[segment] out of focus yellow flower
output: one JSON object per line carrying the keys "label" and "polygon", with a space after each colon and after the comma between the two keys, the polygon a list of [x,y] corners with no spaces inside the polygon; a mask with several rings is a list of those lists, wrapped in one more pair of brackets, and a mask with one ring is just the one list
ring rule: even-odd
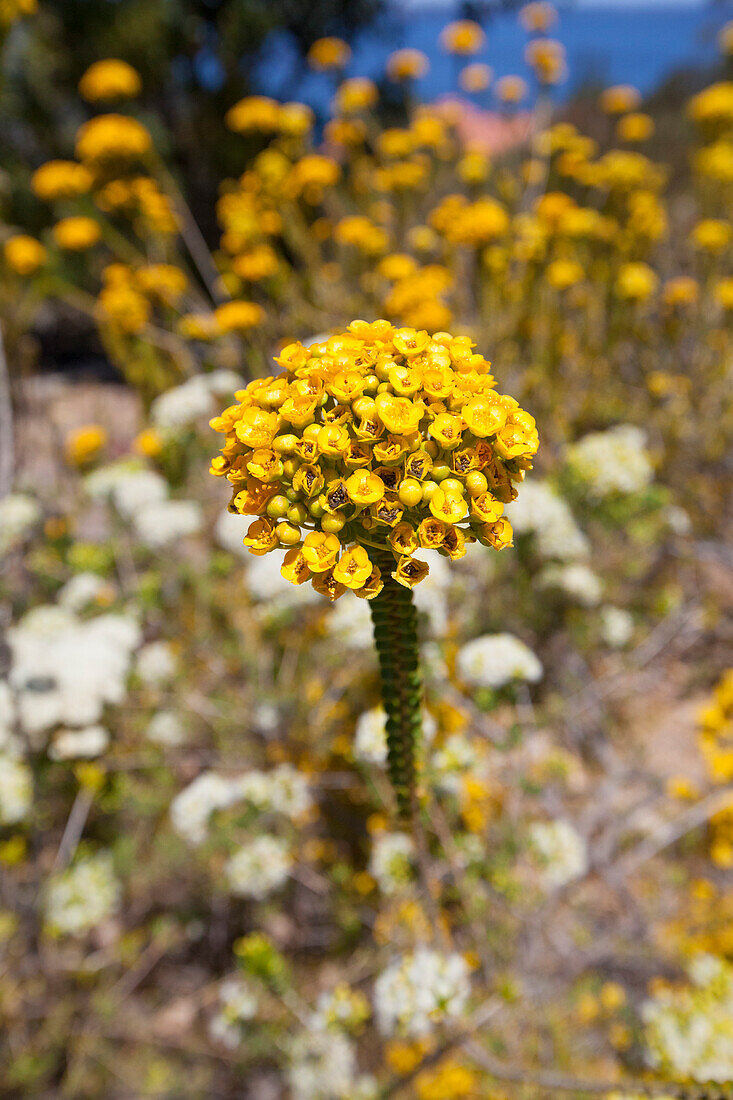
{"label": "out of focus yellow flower", "polygon": [[477,93],[486,90],[490,85],[493,75],[493,71],[489,65],[482,63],[476,63],[465,66],[459,73],[459,84],[462,89],[469,93]]}
{"label": "out of focus yellow flower", "polygon": [[187,290],[188,280],[184,272],[178,267],[172,264],[159,263],[146,265],[138,269],[135,273],[136,280],[139,286],[145,293],[155,296],[163,302],[172,305],[176,304]]}
{"label": "out of focus yellow flower", "polygon": [[96,457],[107,443],[107,432],[100,424],[88,424],[69,432],[66,437],[64,449],[67,461],[74,465],[84,466]]}
{"label": "out of focus yellow flower", "polygon": [[437,1066],[421,1071],[415,1079],[415,1089],[419,1100],[457,1100],[477,1096],[478,1084],[475,1072],[465,1065],[455,1060],[446,1059]]}
{"label": "out of focus yellow flower", "polygon": [[693,229],[690,236],[691,242],[700,250],[714,254],[724,251],[730,243],[733,236],[733,227],[730,222],[720,219],[710,218],[699,222]]}
{"label": "out of focus yellow flower", "polygon": [[733,278],[729,277],[718,281],[715,285],[713,291],[716,300],[725,310],[733,310]]}
{"label": "out of focus yellow flower", "polygon": [[25,234],[18,234],[6,241],[3,248],[4,260],[8,267],[17,274],[26,277],[32,275],[46,262],[47,254],[45,247],[37,239]]}
{"label": "out of focus yellow flower", "polygon": [[37,10],[37,0],[0,0],[0,26],[4,27],[8,27],[21,18],[35,14]]}
{"label": "out of focus yellow flower", "polygon": [[125,61],[116,59],[105,59],[93,63],[85,72],[79,82],[78,88],[82,97],[90,102],[137,97],[141,90],[141,80],[137,71]]}
{"label": "out of focus yellow flower", "polygon": [[485,41],[485,33],[479,24],[472,20],[458,20],[449,24],[442,30],[439,40],[442,47],[448,52],[459,55],[469,55],[477,53],[482,47]]}
{"label": "out of focus yellow flower", "polygon": [[420,79],[427,74],[429,66],[428,58],[421,50],[406,48],[395,51],[387,58],[386,71],[389,78],[394,81],[402,81]]}
{"label": "out of focus yellow flower", "polygon": [[567,76],[567,68],[565,60],[565,50],[561,43],[551,39],[534,39],[528,43],[525,52],[525,59],[527,63],[533,70],[539,82],[543,84],[556,84],[562,82]]}
{"label": "out of focus yellow flower", "polygon": [[211,341],[220,331],[213,313],[193,313],[182,316],[177,324],[178,331],[184,339],[200,341]]}
{"label": "out of focus yellow flower", "polygon": [[337,89],[335,100],[335,107],[344,114],[352,114],[370,109],[375,106],[378,100],[378,90],[373,81],[363,77],[354,77],[343,82]]}
{"label": "out of focus yellow flower", "polygon": [[384,257],[380,262],[377,269],[379,274],[390,281],[399,281],[408,277],[416,271],[417,267],[417,263],[412,256],[402,253],[397,253]]}
{"label": "out of focus yellow flower", "polygon": [[617,296],[625,300],[642,302],[648,299],[658,287],[659,278],[650,266],[642,262],[631,262],[620,266],[615,285],[615,289]]}
{"label": "out of focus yellow flower", "polygon": [[152,139],[147,129],[135,119],[119,114],[104,114],[89,120],[80,127],[76,137],[76,154],[83,161],[93,162],[121,159],[138,159],[144,157],[152,145]]}
{"label": "out of focus yellow flower", "polygon": [[664,285],[662,295],[664,303],[671,307],[683,306],[693,304],[697,301],[699,294],[699,286],[694,278],[687,276],[680,276],[669,279]]}
{"label": "out of focus yellow flower", "polygon": [[520,8],[519,17],[520,23],[528,33],[545,33],[557,23],[558,16],[557,11],[553,5],[545,0],[534,0]]}
{"label": "out of focus yellow flower", "polygon": [[261,305],[250,301],[238,300],[225,303],[214,310],[214,316],[219,329],[223,333],[244,332],[263,323],[265,315]]}
{"label": "out of focus yellow flower", "polygon": [[520,102],[528,95],[528,87],[526,81],[521,77],[514,75],[507,75],[496,82],[495,86],[495,90],[497,97],[501,102],[509,104],[515,104]]}
{"label": "out of focus yellow flower", "polygon": [[311,46],[307,55],[307,60],[310,67],[317,71],[321,71],[344,68],[349,62],[351,55],[351,48],[346,42],[337,37],[325,37],[315,41]]}
{"label": "out of focus yellow flower", "polygon": [[133,442],[132,447],[134,452],[148,458],[155,458],[161,453],[163,446],[163,440],[159,432],[153,428],[147,428],[138,433]]}
{"label": "out of focus yellow flower", "polygon": [[262,244],[256,246],[249,251],[233,258],[232,269],[240,278],[250,282],[255,282],[271,277],[278,269],[278,258],[276,253],[270,245]]}
{"label": "out of focus yellow flower", "polygon": [[727,140],[717,140],[697,151],[693,159],[693,164],[696,171],[702,175],[719,182],[728,184],[733,182],[733,143]]}
{"label": "out of focus yellow flower", "polygon": [[733,121],[733,81],[722,81],[709,86],[691,98],[688,104],[688,113],[692,119],[702,125],[707,125],[721,123],[729,123]]}
{"label": "out of focus yellow flower", "polygon": [[31,186],[37,197],[44,201],[50,202],[62,199],[74,198],[86,193],[91,189],[93,177],[86,167],[73,161],[55,160],[41,165],[34,173],[31,179]]}
{"label": "out of focus yellow flower", "polygon": [[548,282],[554,289],[563,290],[570,288],[583,280],[585,274],[582,265],[577,261],[569,259],[557,259],[549,264],[545,272],[545,276]]}
{"label": "out of focus yellow flower", "polygon": [[483,183],[487,180],[490,170],[490,161],[486,154],[480,150],[469,151],[457,162],[456,169],[459,177],[465,182],[471,185]]}
{"label": "out of focus yellow flower", "polygon": [[274,100],[265,96],[249,96],[239,101],[229,109],[225,117],[226,125],[235,132],[244,133],[255,131],[266,133],[276,132],[279,126],[280,118],[280,105]]}
{"label": "out of focus yellow flower", "polygon": [[632,112],[623,116],[618,120],[616,130],[619,140],[631,143],[643,142],[652,136],[655,128],[653,119],[647,114],[640,112]]}
{"label": "out of focus yellow flower", "polygon": [[638,90],[631,85],[616,85],[608,88],[601,94],[600,101],[601,109],[606,113],[612,115],[620,115],[630,111],[634,111],[641,103],[641,96]]}
{"label": "out of focus yellow flower", "polygon": [[68,251],[86,251],[98,243],[101,238],[101,230],[99,225],[94,219],[83,216],[71,216],[61,220],[54,225],[52,231],[55,240],[59,247]]}
{"label": "out of focus yellow flower", "polygon": [[299,137],[309,133],[314,123],[314,115],[309,105],[294,101],[281,105],[278,117],[278,128],[281,133],[293,137]]}
{"label": "out of focus yellow flower", "polygon": [[101,289],[97,301],[100,322],[111,326],[114,331],[130,335],[140,334],[150,319],[151,309],[149,301],[131,282],[123,281],[118,282],[112,281]]}

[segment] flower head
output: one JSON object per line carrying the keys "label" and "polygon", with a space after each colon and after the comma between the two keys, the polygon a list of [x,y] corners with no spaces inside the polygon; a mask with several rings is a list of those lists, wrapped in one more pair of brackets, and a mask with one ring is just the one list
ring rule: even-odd
{"label": "flower head", "polygon": [[310,580],[316,590],[336,600],[347,588],[368,599],[379,594],[385,560],[396,581],[411,589],[428,575],[428,564],[413,555],[421,548],[435,549],[451,558],[463,556],[468,540],[499,548],[511,544],[511,526],[502,513],[531,464],[538,444],[535,422],[512,398],[497,393],[489,364],[468,338],[401,327],[382,321],[354,321],[346,331],[308,347],[296,342],[285,347],[276,361],[284,373],[253,381],[236,395],[238,401],[210,423],[226,437],[220,456],[212,460],[212,473],[232,482],[231,512],[254,517],[243,541],[255,555],[287,547],[282,574],[295,585]]}
{"label": "flower head", "polygon": [[141,92],[141,80],[136,70],[126,62],[118,59],[105,59],[93,63],[83,75],[79,83],[79,91],[82,97],[90,102],[127,98],[133,98]]}

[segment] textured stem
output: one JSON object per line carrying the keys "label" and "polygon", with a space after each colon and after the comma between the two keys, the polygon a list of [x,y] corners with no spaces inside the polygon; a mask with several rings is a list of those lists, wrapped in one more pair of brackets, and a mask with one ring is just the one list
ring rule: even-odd
{"label": "textured stem", "polygon": [[375,641],[380,667],[382,699],[387,718],[388,771],[396,796],[400,816],[405,819],[413,817],[416,783],[416,755],[421,736],[422,691],[417,630],[417,613],[411,590],[397,583],[391,576],[395,560],[390,554],[370,552],[381,572],[384,588],[370,603]]}

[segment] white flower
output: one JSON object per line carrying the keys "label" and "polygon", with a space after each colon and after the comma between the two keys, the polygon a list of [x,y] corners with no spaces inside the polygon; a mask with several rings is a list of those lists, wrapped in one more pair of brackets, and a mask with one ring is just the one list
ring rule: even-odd
{"label": "white flower", "polygon": [[28,495],[17,493],[10,493],[0,499],[0,556],[21,542],[24,537],[41,518],[41,509],[37,501]]}
{"label": "white flower", "polygon": [[236,1049],[242,1038],[242,1031],[239,1025],[254,1018],[258,1010],[258,999],[251,985],[243,978],[236,974],[222,981],[219,988],[220,1009],[209,1023],[209,1033],[212,1039],[231,1049]]}
{"label": "white flower", "polygon": [[143,543],[152,549],[157,549],[197,532],[202,525],[203,517],[200,505],[196,501],[176,500],[163,500],[140,508],[134,517],[135,530]]}
{"label": "white flower", "polygon": [[114,587],[106,580],[93,572],[82,572],[72,577],[64,586],[58,594],[58,604],[75,612],[83,610],[101,599],[106,599],[110,601],[114,598],[115,592]]}
{"label": "white flower", "polygon": [[[373,643],[373,632],[371,615],[367,600],[360,599],[348,591],[334,604],[324,609],[326,631],[335,644],[355,649],[369,649]],[[300,587],[310,587],[305,585]]]}
{"label": "white flower", "polygon": [[586,557],[590,551],[590,545],[584,533],[579,529],[567,504],[545,481],[529,480],[522,483],[517,499],[506,506],[505,513],[517,535],[534,534],[537,552],[543,557],[568,561]]}
{"label": "white flower", "polygon": [[83,622],[63,607],[42,606],[30,612],[7,633],[12,659],[9,677],[10,686],[16,693],[18,715],[21,727],[32,739],[55,725],[84,726],[99,722],[105,704],[119,704],[124,698],[132,652],[140,644],[140,627],[130,616],[109,613]]}
{"label": "white flower", "polygon": [[708,955],[698,955],[690,963],[689,970],[694,986],[688,989],[666,988],[657,993],[642,1006],[642,1017],[644,1021],[648,1060],[655,1069],[676,1080],[728,1082],[733,1078],[733,969],[725,960]]}
{"label": "white flower", "polygon": [[606,644],[612,648],[622,648],[627,645],[633,635],[634,627],[633,617],[627,610],[608,605],[600,609],[600,621],[601,637]]}
{"label": "white flower", "polygon": [[461,733],[455,733],[448,737],[441,748],[433,754],[432,765],[437,773],[436,783],[439,788],[453,794],[457,794],[460,790],[463,777],[468,772],[475,771],[478,764],[478,755],[472,743]]}
{"label": "white flower", "polygon": [[588,858],[586,845],[584,840],[570,823],[559,819],[551,822],[536,822],[531,825],[529,832],[531,842],[542,864],[542,882],[546,889],[557,888],[584,874],[588,867]]}
{"label": "white flower", "polygon": [[602,585],[596,574],[586,565],[582,563],[572,563],[565,565],[549,565],[542,570],[538,579],[542,587],[561,589],[569,598],[586,607],[596,607],[602,598]]}
{"label": "white flower", "polygon": [[346,1035],[330,1030],[315,1030],[311,1028],[306,1032],[300,1032],[291,1042],[289,1048],[290,1065],[288,1072],[288,1083],[293,1100],[356,1100],[357,1094],[356,1083],[357,1064],[353,1047]]}
{"label": "white flower", "polygon": [[85,481],[87,491],[93,497],[106,497],[110,499],[119,513],[127,520],[132,520],[140,509],[166,499],[168,492],[167,482],[158,474],[145,468],[134,462],[122,461],[101,468],[88,475]]}
{"label": "white flower", "polygon": [[[379,764],[385,764],[387,760],[386,715],[383,706],[377,706],[363,713],[359,718],[356,725],[354,748],[354,758],[370,763]],[[430,742],[433,738],[437,729],[434,717],[426,710],[422,711],[422,730],[425,741]]]}
{"label": "white flower", "polygon": [[175,712],[168,710],[160,710],[152,717],[146,729],[146,736],[149,740],[159,744],[174,747],[184,742],[186,738],[186,731],[180,718]]}
{"label": "white flower", "polygon": [[231,891],[236,895],[261,900],[284,884],[288,877],[292,859],[287,842],[277,837],[265,834],[257,837],[241,847],[227,862],[225,872]]}
{"label": "white flower", "polygon": [[[309,584],[294,585],[284,579],[280,572],[285,552],[274,551],[265,555],[259,556],[251,555],[247,550],[247,567],[244,578],[244,582],[252,599],[265,605],[264,612],[269,615],[305,604],[320,602],[322,599]],[[241,539],[246,534],[242,528]]]}
{"label": "white flower", "polygon": [[414,854],[414,844],[411,837],[403,833],[381,833],[374,838],[369,869],[384,894],[394,894],[411,881],[413,872],[412,861]]}
{"label": "white flower", "polygon": [[7,681],[0,679],[0,751],[7,751],[17,755],[20,746],[15,733],[15,726],[17,715],[13,694]]}
{"label": "white flower", "polygon": [[170,807],[171,822],[175,831],[190,844],[199,844],[205,840],[210,817],[216,811],[234,804],[241,796],[237,783],[211,771],[201,774],[195,779],[175,797]]}
{"label": "white flower", "polygon": [[45,901],[45,916],[47,925],[54,933],[77,935],[85,932],[101,923],[118,909],[121,898],[121,887],[114,871],[111,853],[101,852],[95,855],[79,859],[75,865],[60,873],[54,874],[48,879]]}
{"label": "white flower", "polygon": [[101,755],[108,747],[110,739],[108,731],[102,725],[92,725],[78,730],[61,730],[54,737],[53,742],[49,750],[49,756],[55,760],[62,760],[78,758],[91,758]]}
{"label": "white flower", "polygon": [[600,499],[614,495],[640,492],[653,481],[653,469],[646,447],[646,436],[643,430],[631,425],[621,425],[605,431],[590,433],[566,449],[566,459],[573,471],[585,484],[590,496]]}
{"label": "white flower", "polygon": [[171,679],[175,674],[177,666],[175,657],[169,643],[159,640],[147,644],[140,649],[137,655],[136,666],[137,674],[143,682],[149,685],[159,685]]}
{"label": "white flower", "polygon": [[[219,515],[214,528],[214,537],[219,546],[236,556],[249,561],[252,557],[243,542],[247,527],[241,515],[230,512],[225,508]],[[278,564],[278,570],[281,563],[281,560]],[[271,555],[265,555],[266,559]]]}
{"label": "white flower", "polygon": [[27,817],[31,807],[33,794],[32,773],[30,769],[26,764],[14,757],[4,754],[0,754],[0,825],[9,825],[17,823]]}
{"label": "white flower", "polygon": [[484,635],[465,644],[457,654],[456,665],[460,678],[470,685],[476,687],[500,688],[514,680],[533,682],[539,681],[543,673],[542,664],[533,652],[519,639],[507,633],[492,635]]}
{"label": "white flower", "polygon": [[245,384],[241,376],[232,371],[222,369],[210,373],[197,375],[162,394],[154,400],[151,406],[151,418],[158,428],[169,429],[181,427],[191,423],[205,416],[211,416],[217,409],[213,397],[230,396]]}
{"label": "white flower", "polygon": [[470,993],[469,967],[464,958],[458,953],[444,954],[426,947],[419,947],[414,951],[395,961],[377,977],[374,988],[375,1009],[380,1032],[389,1035],[397,1034],[417,1038],[426,1036],[438,1025],[460,1019],[464,1012]]}
{"label": "white flower", "polygon": [[204,417],[213,415],[214,409],[213,396],[202,375],[198,375],[156,397],[151,405],[150,412],[152,422],[159,428],[166,429],[181,427]]}

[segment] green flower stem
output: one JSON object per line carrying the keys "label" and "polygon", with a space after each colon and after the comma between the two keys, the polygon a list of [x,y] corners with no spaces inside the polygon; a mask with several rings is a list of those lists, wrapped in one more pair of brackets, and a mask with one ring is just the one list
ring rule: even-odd
{"label": "green flower stem", "polygon": [[399,813],[404,820],[413,816],[416,785],[416,756],[422,733],[422,688],[417,629],[417,613],[411,590],[401,585],[390,576],[396,565],[391,553],[370,551],[372,559],[381,571],[384,587],[377,597],[370,601],[375,643],[380,665],[382,699],[387,718],[386,722],[389,776],[395,792]]}

